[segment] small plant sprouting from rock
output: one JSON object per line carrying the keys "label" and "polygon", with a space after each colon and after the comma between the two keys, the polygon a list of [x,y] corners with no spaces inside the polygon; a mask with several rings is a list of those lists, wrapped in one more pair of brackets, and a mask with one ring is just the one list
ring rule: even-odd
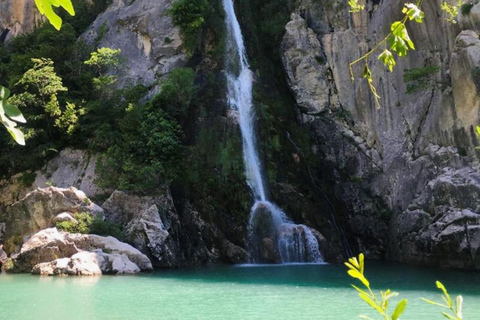
{"label": "small plant sprouting from rock", "polygon": [[[384,320],[399,320],[401,315],[404,313],[407,305],[407,300],[403,299],[396,305],[395,309],[391,315],[388,314],[388,307],[390,299],[399,295],[397,292],[391,292],[389,288],[384,292],[380,290],[380,296],[377,295],[371,290],[370,283],[364,275],[364,255],[361,253],[358,258],[354,257],[349,259],[345,264],[350,269],[346,272],[353,278],[358,279],[362,283],[366,290],[360,288],[352,284],[352,288],[356,289],[361,299],[363,300],[378,313],[379,313]],[[463,320],[462,305],[463,307],[463,297],[460,295],[457,296],[454,303],[447,290],[441,282],[436,281],[437,288],[443,292],[442,299],[444,303],[440,303],[423,298],[420,299],[433,305],[435,305],[450,310],[451,313],[441,312],[444,317],[450,320]],[[367,315],[360,315],[360,318],[367,320],[375,320]],[[480,127],[477,127],[478,131],[480,135]]]}
{"label": "small plant sprouting from rock", "polygon": [[465,3],[461,5],[461,9],[460,10],[462,14],[463,15],[467,15],[469,14],[471,10],[474,5],[474,3],[470,2],[469,3]]}
{"label": "small plant sprouting from rock", "polygon": [[108,221],[104,221],[100,215],[94,216],[87,212],[75,213],[74,217],[76,221],[67,221],[57,222],[56,227],[60,230],[72,233],[91,234],[95,234],[103,236],[112,236],[120,240],[124,240],[124,232],[123,227],[119,224]]}
{"label": "small plant sprouting from rock", "polygon": [[456,24],[457,22],[456,18],[458,14],[460,6],[462,5],[462,0],[457,0],[457,1],[453,3],[454,2],[443,1],[441,5],[441,9],[447,14],[447,17],[445,18],[449,23]]}
{"label": "small plant sprouting from rock", "polygon": [[425,89],[434,83],[433,75],[437,73],[440,68],[437,66],[432,65],[428,65],[421,68],[405,69],[404,72],[403,79],[407,86],[406,93],[411,94]]}

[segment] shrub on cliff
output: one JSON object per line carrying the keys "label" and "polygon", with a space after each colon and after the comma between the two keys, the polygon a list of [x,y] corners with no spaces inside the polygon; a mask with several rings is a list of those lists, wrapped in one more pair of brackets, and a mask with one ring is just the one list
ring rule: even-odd
{"label": "shrub on cliff", "polygon": [[205,21],[208,8],[208,3],[204,0],[178,0],[173,3],[169,13],[172,17],[174,24],[179,27],[183,40],[185,48],[190,54],[194,52],[202,31],[202,27]]}
{"label": "shrub on cliff", "polygon": [[90,213],[83,212],[75,214],[74,218],[78,221],[67,221],[57,222],[56,227],[60,230],[72,233],[93,234],[104,236],[112,236],[120,240],[124,240],[124,232],[123,227],[119,224],[108,221],[104,221],[101,216],[98,215],[94,217]]}

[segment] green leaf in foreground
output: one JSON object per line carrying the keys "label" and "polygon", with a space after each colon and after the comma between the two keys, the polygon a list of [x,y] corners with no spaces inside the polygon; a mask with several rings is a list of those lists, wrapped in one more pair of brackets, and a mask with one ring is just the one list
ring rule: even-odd
{"label": "green leaf in foreground", "polygon": [[62,25],[62,20],[55,12],[52,7],[61,7],[67,11],[71,16],[75,16],[75,12],[72,4],[70,0],[35,0],[35,3],[40,13],[46,16],[50,23],[59,31]]}
{"label": "green leaf in foreground", "polygon": [[7,103],[7,100],[10,94],[8,89],[0,85],[0,120],[12,137],[17,143],[21,145],[25,145],[25,141],[23,132],[17,128],[16,129],[17,123],[15,122],[25,123],[26,121],[19,109],[17,107]]}

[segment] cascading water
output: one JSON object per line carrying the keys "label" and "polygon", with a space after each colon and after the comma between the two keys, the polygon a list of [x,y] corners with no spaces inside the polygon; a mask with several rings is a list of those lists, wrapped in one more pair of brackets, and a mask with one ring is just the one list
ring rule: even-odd
{"label": "cascading water", "polygon": [[267,200],[259,158],[257,153],[253,123],[254,117],[252,94],[253,75],[248,64],[244,43],[240,26],[235,13],[233,0],[222,0],[226,14],[227,42],[227,59],[226,63],[228,92],[228,103],[237,114],[243,141],[243,153],[247,182],[253,191],[256,202],[251,211],[249,225],[249,240],[250,251],[255,263],[282,263],[305,262],[319,263],[323,261],[319,248],[318,242],[311,229],[304,225],[297,225],[290,221],[284,212]]}

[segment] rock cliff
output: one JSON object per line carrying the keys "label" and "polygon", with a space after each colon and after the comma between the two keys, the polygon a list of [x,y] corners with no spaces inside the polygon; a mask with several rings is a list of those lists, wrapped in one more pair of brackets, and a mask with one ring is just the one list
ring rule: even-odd
{"label": "rock cliff", "polygon": [[[357,249],[373,256],[388,256],[392,259],[408,262],[459,267],[478,267],[478,227],[479,209],[478,194],[480,187],[477,146],[479,141],[473,129],[480,123],[477,67],[479,68],[480,49],[477,32],[468,29],[475,25],[475,17],[460,17],[460,26],[448,24],[443,18],[438,1],[424,1],[422,7],[426,14],[425,23],[407,25],[417,50],[409,52],[406,58],[398,60],[394,72],[390,73],[373,56],[369,62],[381,100],[381,108],[377,109],[366,83],[360,76],[360,67],[353,67],[357,78],[355,82],[350,81],[349,63],[358,58],[388,33],[390,24],[401,17],[401,1],[368,3],[366,12],[350,14],[343,2],[326,0],[319,3],[306,0],[300,2],[287,25],[281,48],[284,65],[289,83],[298,105],[298,119],[311,130],[317,141],[312,147],[317,155],[317,161],[324,167],[317,175],[324,183],[333,186],[330,195],[344,204],[341,211],[350,239]],[[430,67],[431,72],[428,76],[408,82],[404,74],[416,68],[417,72]]]}

